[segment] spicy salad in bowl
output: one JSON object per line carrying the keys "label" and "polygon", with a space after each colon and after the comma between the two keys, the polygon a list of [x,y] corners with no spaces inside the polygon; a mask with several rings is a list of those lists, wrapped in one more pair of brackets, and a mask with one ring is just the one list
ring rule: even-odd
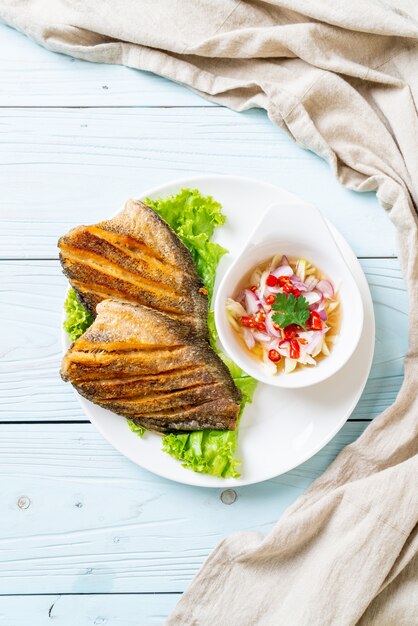
{"label": "spicy salad in bowl", "polygon": [[269,262],[258,265],[245,279],[234,297],[227,299],[226,308],[229,322],[250,355],[262,362],[265,372],[272,375],[292,373],[296,368],[315,365],[323,358],[329,356],[332,347],[338,336],[340,317],[339,299],[334,286],[317,267],[304,258],[290,259],[286,256],[276,255]]}
{"label": "spicy salad in bowl", "polygon": [[236,363],[257,380],[277,387],[300,388],[321,382],[333,375],[349,360],[359,342],[363,326],[363,307],[358,287],[325,221],[317,209],[310,205],[301,204],[296,206],[274,205],[267,210],[244,248],[232,264],[222,281],[216,296],[215,319],[221,342],[227,353]]}

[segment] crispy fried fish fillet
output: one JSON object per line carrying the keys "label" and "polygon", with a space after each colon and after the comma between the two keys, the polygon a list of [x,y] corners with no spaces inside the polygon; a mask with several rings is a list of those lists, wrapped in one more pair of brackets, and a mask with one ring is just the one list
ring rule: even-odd
{"label": "crispy fried fish fillet", "polygon": [[78,226],[59,239],[58,243],[63,270],[84,306],[95,316],[97,303],[108,298],[115,298],[151,307],[192,326],[197,333],[207,336],[207,296],[196,270],[191,254],[172,230],[151,208],[139,201],[129,200],[122,211],[115,217],[92,226]]}
{"label": "crispy fried fish fillet", "polygon": [[70,348],[63,360],[61,372],[63,380],[71,382],[81,395],[103,407],[125,416],[149,429],[161,432],[215,429],[235,429],[241,401],[241,393],[235,386],[227,368],[204,339],[191,330],[190,326],[150,308],[116,300],[108,299],[97,305],[97,318],[92,325]]}

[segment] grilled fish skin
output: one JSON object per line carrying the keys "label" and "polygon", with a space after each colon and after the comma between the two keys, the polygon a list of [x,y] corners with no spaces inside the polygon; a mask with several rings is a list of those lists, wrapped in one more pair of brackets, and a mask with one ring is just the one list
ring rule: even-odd
{"label": "grilled fish skin", "polygon": [[140,201],[128,200],[123,210],[114,218],[89,226],[78,226],[59,239],[60,258],[63,270],[83,305],[95,316],[97,304],[106,298],[115,298],[151,307],[192,326],[197,333],[208,336],[207,325],[208,298],[202,282],[197,273],[191,254],[174,232],[158,215],[155,211]]}
{"label": "grilled fish skin", "polygon": [[124,416],[145,427],[162,433],[176,431],[203,430],[207,429],[232,430],[236,428],[242,394],[236,387],[227,368],[202,336],[196,333],[189,325],[151,308],[114,299],[107,299],[97,305],[97,317],[88,330],[71,345],[62,362],[61,374],[63,379],[72,383],[80,394],[97,404]]}

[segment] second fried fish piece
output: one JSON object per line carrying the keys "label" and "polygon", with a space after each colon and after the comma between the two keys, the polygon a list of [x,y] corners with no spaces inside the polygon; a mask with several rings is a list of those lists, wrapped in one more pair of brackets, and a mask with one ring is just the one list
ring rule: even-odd
{"label": "second fried fish piece", "polygon": [[68,278],[83,305],[95,316],[97,303],[108,298],[115,298],[148,306],[191,326],[199,334],[207,337],[207,311],[208,305],[206,291],[197,273],[191,254],[174,232],[155,211],[141,201],[129,200],[122,211],[114,218],[93,225],[76,227],[59,239],[60,258],[64,273]]}
{"label": "second fried fish piece", "polygon": [[97,404],[129,418],[148,429],[160,432],[218,429],[235,429],[240,408],[241,393],[236,387],[227,368],[205,340],[192,331],[189,326],[150,308],[109,299],[102,302],[97,306],[97,316],[91,327],[77,340],[73,343],[63,360],[61,374],[64,380],[71,382],[80,394]]}

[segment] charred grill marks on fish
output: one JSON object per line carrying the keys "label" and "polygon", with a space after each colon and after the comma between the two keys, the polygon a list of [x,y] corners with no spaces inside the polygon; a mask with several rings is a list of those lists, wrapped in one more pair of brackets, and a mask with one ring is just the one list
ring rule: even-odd
{"label": "charred grill marks on fish", "polygon": [[73,229],[59,240],[60,258],[64,272],[84,306],[95,316],[97,304],[108,298],[114,298],[151,307],[192,326],[197,333],[207,337],[207,296],[196,270],[191,254],[168,225],[147,205],[139,201],[129,200],[120,214],[113,218],[91,226],[80,226]]}
{"label": "charred grill marks on fish", "polygon": [[80,394],[97,404],[129,418],[148,429],[160,432],[212,429],[235,429],[240,408],[241,394],[234,384],[227,367],[210,347],[206,340],[187,324],[148,307],[112,299],[107,299],[97,305],[97,317],[92,325],[70,348],[63,360],[61,372],[63,379],[71,382]]}

